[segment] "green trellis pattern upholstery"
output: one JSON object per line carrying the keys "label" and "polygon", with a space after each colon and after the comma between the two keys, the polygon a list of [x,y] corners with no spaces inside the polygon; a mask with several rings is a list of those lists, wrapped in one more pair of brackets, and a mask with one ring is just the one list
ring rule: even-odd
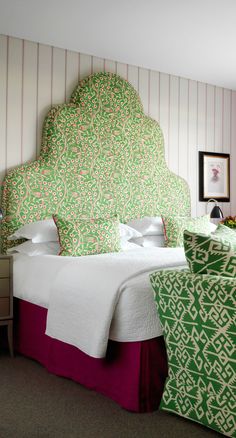
{"label": "green trellis pattern upholstery", "polygon": [[8,246],[16,244],[7,242],[7,236],[26,223],[51,217],[52,213],[71,218],[107,218],[118,214],[121,222],[126,222],[134,218],[164,214],[190,216],[190,197],[187,183],[168,169],[165,159],[163,135],[158,123],[144,114],[140,99],[133,87],[125,80],[114,74],[102,72],[92,75],[81,81],[73,93],[70,103],[53,107],[49,112],[44,122],[41,153],[37,161],[20,167],[10,172],[3,182],[2,205],[5,215],[2,225],[3,253]]}
{"label": "green trellis pattern upholstery", "polygon": [[168,270],[153,273],[150,278],[153,289],[161,322],[164,329],[164,335],[167,349],[169,372],[162,399],[161,408],[205,425],[227,436],[236,437],[236,280],[218,276],[193,274],[189,272],[173,271]]}

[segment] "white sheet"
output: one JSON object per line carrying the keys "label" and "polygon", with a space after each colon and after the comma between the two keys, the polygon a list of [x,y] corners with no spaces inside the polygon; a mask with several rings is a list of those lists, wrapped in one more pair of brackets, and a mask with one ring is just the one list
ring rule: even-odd
{"label": "white sheet", "polygon": [[149,281],[148,274],[156,269],[169,267],[186,266],[183,248],[140,248],[124,253],[104,254],[100,255],[74,258],[69,257],[47,256],[30,257],[19,254],[14,256],[14,295],[35,304],[48,308],[47,334],[52,337],[76,346],[89,355],[95,357],[103,357],[106,352],[108,338],[119,341],[138,341],[160,336],[162,332],[154,301],[153,294]]}

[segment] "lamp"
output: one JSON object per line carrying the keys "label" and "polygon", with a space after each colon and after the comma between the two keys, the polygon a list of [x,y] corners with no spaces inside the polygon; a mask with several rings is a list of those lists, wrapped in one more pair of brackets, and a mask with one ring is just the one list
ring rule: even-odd
{"label": "lamp", "polygon": [[207,207],[209,202],[214,202],[215,204],[210,214],[210,218],[213,219],[222,219],[224,217],[223,213],[221,209],[218,205],[217,201],[214,199],[212,198],[208,200],[207,205]]}

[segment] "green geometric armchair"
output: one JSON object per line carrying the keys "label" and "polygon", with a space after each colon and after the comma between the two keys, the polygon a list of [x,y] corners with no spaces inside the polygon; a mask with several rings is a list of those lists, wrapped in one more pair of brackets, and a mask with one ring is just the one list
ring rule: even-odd
{"label": "green geometric armchair", "polygon": [[221,276],[193,274],[188,271],[180,271],[166,270],[154,272],[150,277],[161,322],[164,329],[164,336],[167,350],[169,373],[162,399],[161,408],[202,424],[211,428],[227,436],[236,437],[236,279],[226,278]]}

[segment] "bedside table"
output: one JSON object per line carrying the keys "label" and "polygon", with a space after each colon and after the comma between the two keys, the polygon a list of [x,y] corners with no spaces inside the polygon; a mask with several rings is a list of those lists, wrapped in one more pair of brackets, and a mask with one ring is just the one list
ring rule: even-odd
{"label": "bedside table", "polygon": [[13,358],[13,260],[12,256],[4,255],[0,255],[0,326],[7,325],[8,343],[10,353]]}

